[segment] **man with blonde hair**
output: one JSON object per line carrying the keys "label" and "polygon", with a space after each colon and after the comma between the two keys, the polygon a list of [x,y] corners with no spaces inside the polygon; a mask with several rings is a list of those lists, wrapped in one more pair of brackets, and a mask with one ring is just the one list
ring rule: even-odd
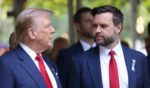
{"label": "man with blonde hair", "polygon": [[51,14],[49,11],[42,9],[31,8],[23,11],[18,17],[16,21],[15,30],[15,35],[19,43],[17,47],[0,58],[0,87],[3,88],[61,88],[61,87],[57,74],[57,70],[55,64],[54,64],[45,57],[42,57],[41,53],[47,49],[52,46],[53,33],[54,34],[55,33],[55,29],[53,27],[50,19],[49,18]]}

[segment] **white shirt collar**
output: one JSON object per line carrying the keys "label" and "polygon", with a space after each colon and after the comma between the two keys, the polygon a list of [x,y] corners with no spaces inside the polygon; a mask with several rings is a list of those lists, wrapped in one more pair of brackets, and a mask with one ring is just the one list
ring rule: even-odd
{"label": "white shirt collar", "polygon": [[121,43],[119,42],[113,49],[113,50],[117,56],[121,55],[123,53]]}
{"label": "white shirt collar", "polygon": [[86,42],[82,40],[80,40],[80,42],[84,50],[85,51],[86,51],[92,47],[95,47],[96,45],[96,43],[92,43],[94,44],[91,46]]}
{"label": "white shirt collar", "polygon": [[[122,52],[122,47],[120,41],[112,50],[114,51],[116,55],[120,55]],[[100,50],[101,51],[103,51],[101,53],[108,55],[111,49],[109,49],[103,46],[99,46]]]}
{"label": "white shirt collar", "polygon": [[[31,58],[37,67],[39,69],[40,69],[38,63],[39,62],[35,59],[36,57],[36,53],[30,48],[26,45],[22,43],[20,43],[20,46],[24,49],[22,50],[26,50],[25,51]],[[54,88],[58,88],[56,81],[51,70],[45,62],[44,60],[43,60],[46,70],[48,73],[48,75],[50,78]],[[41,53],[40,55],[42,56]]]}
{"label": "white shirt collar", "polygon": [[20,46],[24,49],[22,50],[26,50],[25,51],[30,57],[33,61],[34,61],[36,57],[36,53],[30,48],[26,45],[22,43],[20,43]]}

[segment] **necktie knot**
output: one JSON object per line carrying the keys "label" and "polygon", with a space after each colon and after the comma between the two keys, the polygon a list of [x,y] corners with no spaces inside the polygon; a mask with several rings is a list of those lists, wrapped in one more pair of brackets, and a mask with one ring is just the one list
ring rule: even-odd
{"label": "necktie knot", "polygon": [[114,56],[115,53],[112,49],[109,53],[109,55]]}
{"label": "necktie knot", "polygon": [[42,59],[39,53],[38,53],[36,57],[37,62],[38,61],[41,61]]}
{"label": "necktie knot", "polygon": [[110,61],[114,60],[114,55],[115,53],[112,49],[109,53],[110,57],[111,55],[111,60]]}

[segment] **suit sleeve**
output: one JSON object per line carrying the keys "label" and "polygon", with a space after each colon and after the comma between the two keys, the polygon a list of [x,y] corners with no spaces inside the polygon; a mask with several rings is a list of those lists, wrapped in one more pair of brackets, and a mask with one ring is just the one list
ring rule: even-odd
{"label": "suit sleeve", "polygon": [[[9,69],[7,65],[2,62],[4,61],[0,60],[0,88],[13,88],[14,84],[13,86],[14,82],[13,84],[13,79],[12,74],[11,74]],[[0,59],[2,59],[1,57]]]}

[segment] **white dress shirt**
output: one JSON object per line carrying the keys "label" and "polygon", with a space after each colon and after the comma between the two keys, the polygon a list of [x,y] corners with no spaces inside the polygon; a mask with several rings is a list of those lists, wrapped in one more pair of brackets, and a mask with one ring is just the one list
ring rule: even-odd
{"label": "white dress shirt", "polygon": [[90,45],[86,42],[82,40],[80,40],[80,42],[82,46],[84,51],[86,51],[90,49],[91,47],[95,47],[96,46],[96,42],[95,44],[94,42],[92,46]]}
{"label": "white dress shirt", "polygon": [[[20,45],[30,57],[33,61],[38,69],[41,70],[39,68],[38,61],[35,59],[37,55],[34,51],[24,44],[22,43],[20,43]],[[57,85],[56,81],[51,71],[45,61],[43,60],[46,70],[50,79],[53,86],[53,88],[58,88]],[[41,55],[41,57],[42,57],[42,56]]]}
{"label": "white dress shirt", "polygon": [[[119,78],[119,82],[120,88],[128,88],[128,74],[125,62],[125,60],[122,48],[120,42],[112,49],[115,53],[115,57],[114,55],[117,65]],[[111,58],[110,54],[109,56],[110,49],[106,48],[102,46],[99,47],[100,49],[99,48],[100,52],[100,62],[101,66],[102,80],[103,88],[110,88],[109,79],[109,62]]]}

